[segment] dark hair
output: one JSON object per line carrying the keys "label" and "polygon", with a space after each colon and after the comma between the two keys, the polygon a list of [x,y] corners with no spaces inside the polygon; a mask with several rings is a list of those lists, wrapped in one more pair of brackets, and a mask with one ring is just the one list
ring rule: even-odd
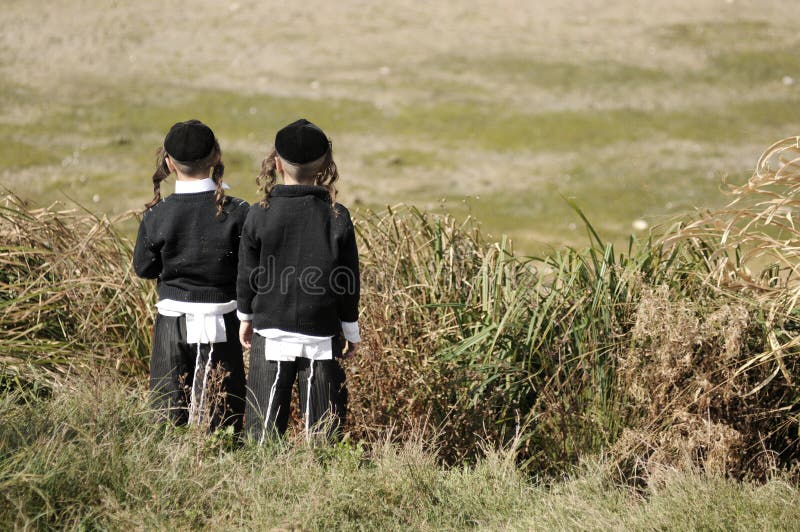
{"label": "dark hair", "polygon": [[[215,184],[215,190],[214,199],[216,207],[216,217],[223,215],[223,208],[226,202],[225,194],[222,185],[222,179],[224,172],[224,165],[222,161],[222,153],[219,143],[215,140],[214,148],[209,155],[196,161],[186,162],[177,161],[173,159],[173,163],[186,175],[197,175],[213,167],[212,178]],[[168,154],[162,145],[156,152],[156,169],[152,177],[154,197],[145,207],[150,208],[157,204],[161,199],[160,185],[171,173],[166,160]]]}
{"label": "dark hair", "polygon": [[161,182],[167,178],[171,173],[166,161],[166,152],[162,145],[156,151],[156,169],[152,177],[154,196],[152,200],[144,205],[146,208],[150,208],[157,204],[161,199],[161,194],[160,190]]}
{"label": "dark hair", "polygon": [[[333,159],[332,148],[332,142],[328,150],[320,159],[319,162],[309,163],[310,164],[319,164],[318,169],[313,176],[313,184],[324,188],[328,191],[332,208],[336,203],[336,197],[337,191],[335,184],[339,177],[337,166]],[[276,160],[278,155],[274,148],[262,162],[261,171],[256,179],[258,189],[263,195],[259,204],[263,207],[268,207],[269,201],[269,196],[271,191],[277,183],[277,164]]]}

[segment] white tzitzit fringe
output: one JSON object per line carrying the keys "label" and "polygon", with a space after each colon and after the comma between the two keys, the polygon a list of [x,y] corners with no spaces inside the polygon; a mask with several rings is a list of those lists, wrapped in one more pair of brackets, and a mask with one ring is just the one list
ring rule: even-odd
{"label": "white tzitzit fringe", "polygon": [[201,347],[199,342],[195,345],[197,345],[197,351],[195,364],[192,382],[192,386],[190,402],[189,409],[189,416],[188,423],[191,424],[195,422],[197,417],[196,406],[196,395],[197,373],[197,367],[199,366],[201,359]]}
{"label": "white tzitzit fringe", "polygon": [[204,374],[200,396],[200,399],[198,407],[198,423],[201,422],[204,410],[204,401],[206,388],[209,375],[211,368],[213,351],[214,353],[213,342],[210,346],[210,350],[208,354],[208,359],[205,367]]}
{"label": "white tzitzit fringe", "polygon": [[207,362],[205,367],[199,402],[197,399],[197,370],[201,361],[201,343],[197,342],[197,353],[196,357],[189,410],[189,415],[188,424],[200,423],[202,418],[202,411],[206,386],[211,367],[213,350],[213,343],[210,343],[210,349]]}
{"label": "white tzitzit fringe", "polygon": [[[268,403],[268,407],[266,415],[264,421],[264,426],[259,444],[263,444],[267,431],[267,427],[271,414],[276,388],[280,375],[280,370],[281,368],[280,361],[276,361],[277,365],[277,370],[275,380],[271,387],[270,392]],[[266,358],[266,351],[265,353],[265,360]]]}
{"label": "white tzitzit fringe", "polygon": [[311,399],[312,381],[314,374],[314,359],[310,359],[310,373],[307,382],[307,391],[305,419],[306,439],[308,441],[310,441],[310,413]]}

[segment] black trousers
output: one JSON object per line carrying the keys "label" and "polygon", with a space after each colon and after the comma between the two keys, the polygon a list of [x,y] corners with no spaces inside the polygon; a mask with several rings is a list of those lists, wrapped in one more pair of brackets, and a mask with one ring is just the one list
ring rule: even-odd
{"label": "black trousers", "polygon": [[[346,415],[347,391],[345,384],[345,374],[337,359],[313,361],[302,357],[290,362],[266,361],[265,356],[265,339],[254,333],[251,346],[245,419],[247,436],[261,442],[265,436],[282,436],[286,431],[290,415],[291,398],[293,385],[297,381],[300,410],[309,434],[323,434],[330,440],[338,438]],[[333,338],[334,355],[341,355],[342,343],[338,338]]]}
{"label": "black trousers", "polygon": [[198,360],[198,344],[186,344],[186,325],[185,316],[175,317],[156,315],[154,330],[153,350],[150,362],[150,389],[159,420],[169,420],[177,424],[185,424],[191,420],[208,425],[211,431],[221,427],[232,426],[237,434],[241,432],[243,424],[245,389],[245,376],[241,344],[238,337],[239,321],[234,311],[224,315],[226,331],[226,342],[219,342],[212,345],[201,344]]}

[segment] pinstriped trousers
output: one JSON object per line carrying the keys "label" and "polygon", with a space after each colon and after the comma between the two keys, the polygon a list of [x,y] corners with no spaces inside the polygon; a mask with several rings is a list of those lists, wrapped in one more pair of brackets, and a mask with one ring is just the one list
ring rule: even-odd
{"label": "pinstriped trousers", "polygon": [[[224,375],[216,390],[218,394],[212,394],[215,386],[209,385],[204,398],[210,414],[210,430],[232,425],[237,434],[241,432],[243,424],[245,381],[242,348],[238,338],[239,321],[234,311],[224,315],[226,331],[226,342],[213,343],[213,353],[209,344],[201,344],[198,365],[197,344],[187,344],[185,316],[173,317],[156,314],[154,330],[153,350],[150,362],[150,388],[153,403],[157,410],[158,421],[169,420],[177,424],[186,424],[189,419],[189,411],[193,385],[195,389],[196,400],[203,395],[202,384],[204,380],[206,367],[210,368],[210,381],[214,383],[214,373],[220,372]],[[207,364],[211,351],[211,365]]]}
{"label": "pinstriped trousers", "polygon": [[[245,431],[247,436],[261,442],[268,435],[280,436],[285,433],[289,420],[292,389],[296,379],[298,391],[300,410],[309,433],[323,429],[327,438],[332,441],[340,436],[340,430],[346,416],[347,390],[345,383],[345,374],[337,359],[312,361],[306,358],[298,358],[294,361],[268,361],[265,357],[265,340],[259,335],[254,333],[251,346],[245,418]],[[342,341],[335,337],[333,341],[334,355],[341,355]]]}

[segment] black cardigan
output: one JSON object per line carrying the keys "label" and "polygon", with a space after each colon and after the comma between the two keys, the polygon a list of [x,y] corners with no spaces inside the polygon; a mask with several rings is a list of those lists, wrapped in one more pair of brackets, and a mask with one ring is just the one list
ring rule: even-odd
{"label": "black cardigan", "polygon": [[244,200],[227,196],[222,216],[217,217],[213,191],[171,195],[144,212],[140,225],[133,256],[133,266],[137,275],[144,278],[158,278],[158,299],[170,299],[188,302],[209,303],[224,303],[236,298],[236,276],[240,236],[249,205]]}
{"label": "black cardigan", "polygon": [[245,314],[253,314],[254,329],[275,328],[288,332],[320,336],[331,336],[339,334],[342,322],[357,322],[360,290],[358,254],[354,229],[348,210],[339,203],[332,207],[327,191],[323,187],[300,185],[278,185],[271,190],[267,209],[258,205],[251,206],[243,228],[240,246],[237,285],[238,310]]}

